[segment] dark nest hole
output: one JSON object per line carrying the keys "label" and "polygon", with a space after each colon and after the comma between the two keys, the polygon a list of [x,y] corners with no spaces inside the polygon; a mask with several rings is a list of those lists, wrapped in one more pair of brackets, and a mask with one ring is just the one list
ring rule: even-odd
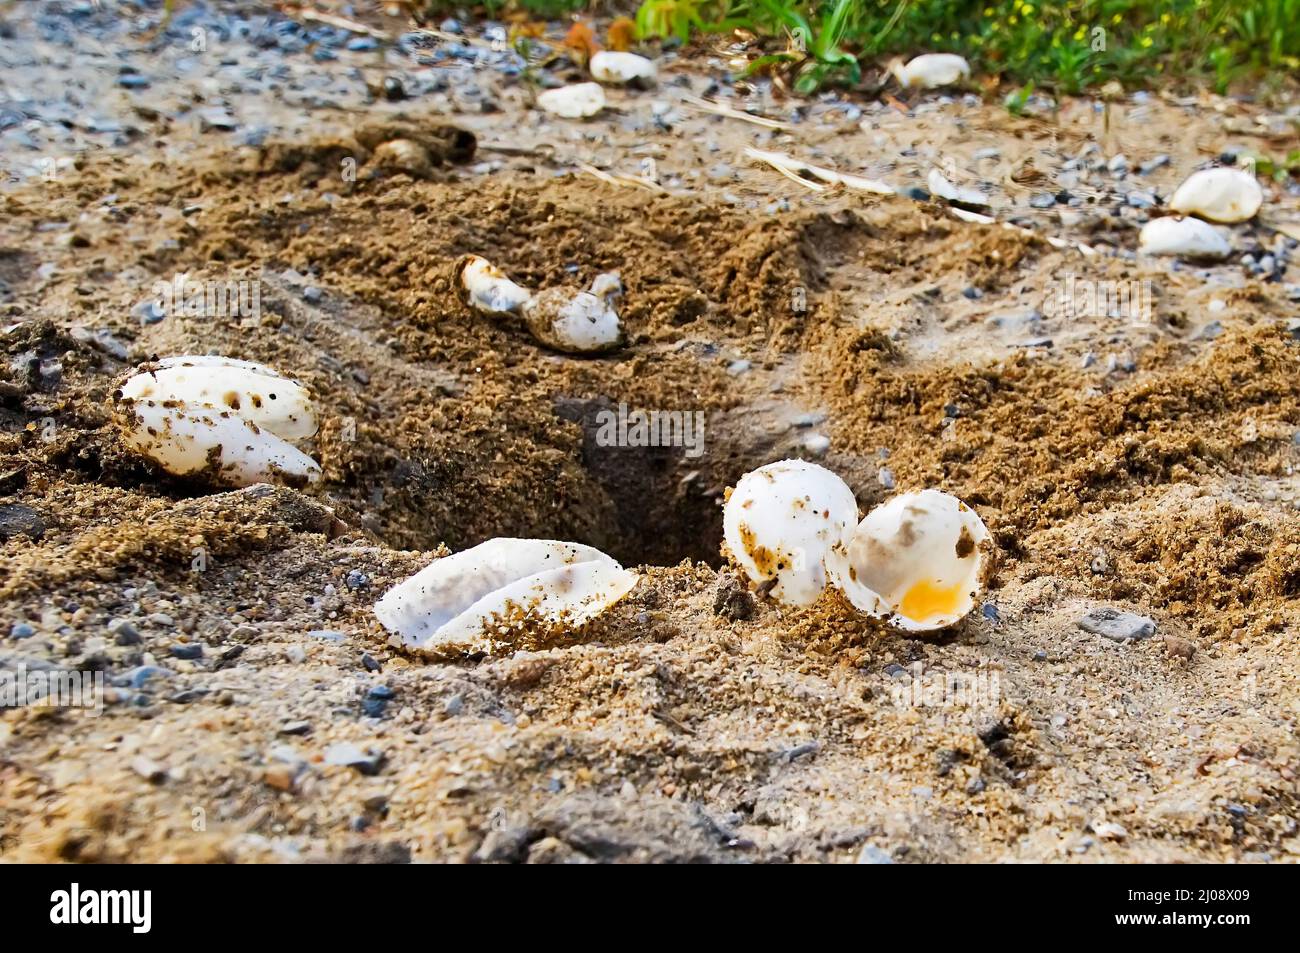
{"label": "dark nest hole", "polygon": [[[728,423],[723,414],[691,411],[675,412],[690,415],[689,422],[680,416],[667,426],[660,417],[646,432],[679,437],[665,445],[642,445],[634,434],[637,420],[628,408],[622,407],[625,430],[616,430],[621,406],[608,398],[585,399],[559,398],[555,408],[557,415],[580,425],[583,435],[582,462],[590,478],[610,503],[608,526],[594,538],[578,540],[600,547],[625,565],[676,565],[685,559],[721,567],[722,507],[725,490],[750,470],[772,460],[772,447]],[[627,433],[628,439],[609,440],[613,433]]]}

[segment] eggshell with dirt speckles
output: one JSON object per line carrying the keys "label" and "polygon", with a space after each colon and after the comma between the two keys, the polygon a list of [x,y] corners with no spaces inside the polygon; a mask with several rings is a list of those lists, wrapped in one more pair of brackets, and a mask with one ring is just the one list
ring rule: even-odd
{"label": "eggshell with dirt speckles", "polygon": [[282,438],[229,410],[168,400],[164,401],[145,399],[119,401],[115,411],[125,444],[176,476],[192,476],[207,473],[214,483],[243,487],[258,483],[277,483],[299,486],[320,481],[321,470],[314,460]]}
{"label": "eggshell with dirt speckles", "polygon": [[766,465],[743,476],[732,491],[724,508],[724,539],[727,552],[754,583],[769,584],[772,598],[801,607],[814,603],[826,586],[829,568],[845,560],[857,521],[857,507],[853,493],[841,478],[823,467],[800,460],[787,460]]}
{"label": "eggshell with dirt speckles", "polygon": [[379,621],[411,648],[422,650],[490,651],[498,645],[509,644],[511,632],[538,625],[576,628],[598,616],[629,592],[640,578],[597,549],[580,544],[549,540],[496,538],[452,556],[441,558],[387,592],[373,607]]}
{"label": "eggshell with dirt speckles", "polygon": [[135,401],[150,400],[157,402],[177,401],[189,405],[233,412],[238,416],[286,440],[292,441],[312,436],[319,429],[310,394],[304,385],[284,377],[270,367],[253,362],[208,355],[184,355],[162,359],[129,378],[118,391],[121,398]]}
{"label": "eggshell with dirt speckles", "polygon": [[915,632],[939,629],[957,622],[972,610],[981,588],[988,529],[976,513],[958,498],[934,489],[901,494],[872,510],[859,524],[849,545],[847,564],[838,564],[832,580],[858,609],[873,615],[888,615],[893,624]]}

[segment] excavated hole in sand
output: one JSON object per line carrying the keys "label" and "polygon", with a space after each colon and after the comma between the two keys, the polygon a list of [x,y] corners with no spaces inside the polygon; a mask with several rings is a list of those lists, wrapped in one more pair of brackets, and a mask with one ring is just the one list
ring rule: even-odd
{"label": "excavated hole in sand", "polygon": [[725,490],[747,472],[767,463],[798,454],[793,444],[800,432],[791,430],[789,418],[798,408],[770,401],[703,413],[703,433],[683,446],[605,446],[600,438],[603,412],[617,412],[617,403],[605,397],[593,399],[560,398],[555,402],[556,415],[579,424],[583,432],[582,463],[606,503],[608,515],[595,535],[578,540],[602,548],[626,565],[675,565],[684,560],[699,561],[716,568],[722,567],[722,503]]}
{"label": "excavated hole in sand", "polygon": [[[601,437],[602,413],[617,413],[617,404],[606,398],[587,400],[560,398],[556,403],[556,415],[579,424],[583,431],[582,459],[585,470],[609,502],[613,526],[590,543],[601,547],[625,565],[674,565],[685,559],[705,562],[717,568],[722,562],[719,549],[722,531],[722,512],[718,503],[724,486],[713,483],[709,473],[715,453],[706,424],[702,442],[691,446],[644,446],[606,445]],[[695,445],[704,451],[691,457]]]}

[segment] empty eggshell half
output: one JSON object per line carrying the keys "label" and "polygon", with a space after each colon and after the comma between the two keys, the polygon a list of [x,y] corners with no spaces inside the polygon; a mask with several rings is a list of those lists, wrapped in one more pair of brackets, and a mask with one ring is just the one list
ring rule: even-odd
{"label": "empty eggshell half", "polygon": [[1180,185],[1170,200],[1169,207],[1175,212],[1194,215],[1220,223],[1235,223],[1249,220],[1257,213],[1263,202],[1263,190],[1253,175],[1240,169],[1222,167],[1197,171]]}
{"label": "empty eggshell half", "polygon": [[562,118],[576,119],[593,116],[602,110],[606,104],[604,92],[598,82],[588,82],[547,90],[537,95],[537,105],[545,111]]}
{"label": "empty eggshell half", "polygon": [[310,457],[279,436],[230,410],[169,400],[144,399],[119,401],[116,411],[124,443],[174,475],[187,476],[208,472],[213,482],[237,486],[247,486],[258,483],[277,483],[299,485],[318,482],[321,475],[320,466]]}
{"label": "empty eggshell half", "polygon": [[893,624],[912,631],[934,630],[953,624],[970,612],[982,585],[984,545],[989,533],[977,514],[959,499],[935,489],[902,494],[873,509],[859,524],[849,546],[847,564],[839,564],[832,580],[858,609],[873,615],[888,615]]}
{"label": "empty eggshell half", "polygon": [[118,391],[121,397],[129,400],[176,401],[186,404],[230,411],[286,440],[297,440],[315,435],[318,426],[309,391],[302,384],[284,377],[271,368],[253,362],[208,355],[188,355],[165,358],[129,378]]}
{"label": "empty eggshell half", "polygon": [[511,631],[538,625],[576,628],[605,611],[635,586],[639,577],[599,550],[580,544],[548,540],[496,538],[457,554],[440,559],[387,592],[373,607],[378,620],[409,647],[421,650],[489,651],[498,644],[509,644]]}
{"label": "empty eggshell half", "polygon": [[726,550],[752,581],[771,584],[770,594],[779,601],[802,607],[814,603],[826,586],[828,571],[845,562],[857,519],[857,505],[852,491],[840,477],[820,466],[800,460],[786,460],[763,466],[743,476],[729,495],[724,510],[724,537]]}

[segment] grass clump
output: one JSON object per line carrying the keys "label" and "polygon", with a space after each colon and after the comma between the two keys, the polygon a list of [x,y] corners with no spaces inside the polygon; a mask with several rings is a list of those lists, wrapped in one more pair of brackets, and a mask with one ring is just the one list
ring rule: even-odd
{"label": "grass clump", "polygon": [[695,33],[746,29],[766,41],[772,49],[750,68],[790,72],[798,89],[806,93],[831,83],[857,82],[863,62],[927,51],[960,53],[982,75],[1070,94],[1113,81],[1134,87],[1160,78],[1209,80],[1222,92],[1238,79],[1293,74],[1300,66],[1300,0],[881,0],[642,0],[636,20],[643,38],[687,37]]}

